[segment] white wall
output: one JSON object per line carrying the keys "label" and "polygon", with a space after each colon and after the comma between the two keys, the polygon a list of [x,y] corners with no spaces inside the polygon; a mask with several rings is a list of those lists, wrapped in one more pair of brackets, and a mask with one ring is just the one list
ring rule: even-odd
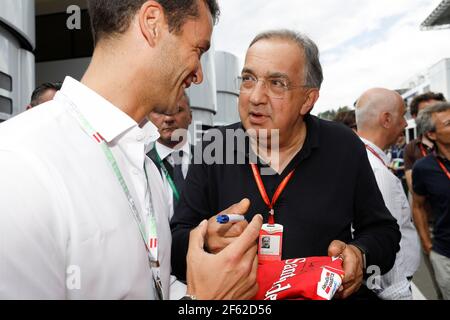
{"label": "white wall", "polygon": [[430,89],[434,92],[440,92],[444,94],[447,100],[450,100],[450,59],[443,59],[429,69]]}

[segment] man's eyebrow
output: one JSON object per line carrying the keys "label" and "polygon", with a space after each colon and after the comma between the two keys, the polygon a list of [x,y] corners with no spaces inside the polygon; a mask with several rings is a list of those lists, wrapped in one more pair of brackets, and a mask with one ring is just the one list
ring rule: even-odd
{"label": "man's eyebrow", "polygon": [[[270,72],[270,71],[266,73],[266,77],[269,78],[281,78],[289,80],[289,78],[287,74],[279,72]],[[250,68],[244,67],[244,70],[243,68],[242,73],[246,73],[255,74]]]}
{"label": "man's eyebrow", "polygon": [[280,72],[268,72],[267,75],[268,78],[280,78],[289,79],[288,75]]}
{"label": "man's eyebrow", "polygon": [[247,73],[254,74],[254,73],[250,68],[244,67],[242,71],[242,73]]}

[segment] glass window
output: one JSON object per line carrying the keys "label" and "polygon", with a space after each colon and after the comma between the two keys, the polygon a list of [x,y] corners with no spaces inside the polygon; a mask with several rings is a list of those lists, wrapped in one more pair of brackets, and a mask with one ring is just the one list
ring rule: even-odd
{"label": "glass window", "polygon": [[2,96],[0,96],[0,113],[10,114],[10,116],[13,112],[13,109],[12,100],[6,97]]}
{"label": "glass window", "polygon": [[0,88],[8,91],[12,92],[12,78],[8,75],[0,71]]}

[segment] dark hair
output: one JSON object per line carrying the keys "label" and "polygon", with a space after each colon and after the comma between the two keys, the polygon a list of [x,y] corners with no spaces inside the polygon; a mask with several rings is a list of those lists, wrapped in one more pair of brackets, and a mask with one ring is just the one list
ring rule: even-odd
{"label": "dark hair", "polygon": [[30,107],[34,107],[40,104],[40,99],[44,93],[48,90],[53,90],[58,91],[62,88],[62,84],[61,82],[58,82],[54,83],[44,83],[37,87],[33,92],[31,98]]}
{"label": "dark hair", "polygon": [[[94,41],[96,42],[104,36],[124,33],[129,27],[133,17],[140,8],[147,0],[88,0],[88,8],[90,16]],[[198,1],[204,1],[207,5],[213,17],[214,23],[217,21],[220,12],[217,0],[155,0],[163,7],[169,26],[169,31],[177,33],[180,32],[182,27],[188,18],[193,18],[198,17]]]}
{"label": "dark hair", "polygon": [[424,102],[431,100],[435,100],[443,102],[447,102],[443,94],[441,93],[428,92],[426,93],[425,93],[415,97],[412,101],[410,105],[410,112],[412,116],[417,116],[419,111],[419,105]]}
{"label": "dark hair", "polygon": [[341,111],[337,113],[333,121],[341,123],[352,129],[356,129],[357,125],[356,126],[356,121],[355,110],[351,110],[349,111]]}

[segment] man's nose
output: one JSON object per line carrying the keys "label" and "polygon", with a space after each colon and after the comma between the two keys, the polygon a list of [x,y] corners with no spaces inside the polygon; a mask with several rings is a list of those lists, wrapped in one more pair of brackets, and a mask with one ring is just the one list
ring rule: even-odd
{"label": "man's nose", "polygon": [[266,85],[264,81],[257,81],[254,87],[250,93],[250,102],[255,105],[260,105],[258,104],[266,103],[268,98]]}
{"label": "man's nose", "polygon": [[164,122],[167,123],[171,123],[175,121],[174,115],[167,115],[167,113],[164,117]]}
{"label": "man's nose", "polygon": [[201,62],[200,62],[198,67],[194,74],[193,83],[198,84],[202,83],[203,81],[203,71]]}

